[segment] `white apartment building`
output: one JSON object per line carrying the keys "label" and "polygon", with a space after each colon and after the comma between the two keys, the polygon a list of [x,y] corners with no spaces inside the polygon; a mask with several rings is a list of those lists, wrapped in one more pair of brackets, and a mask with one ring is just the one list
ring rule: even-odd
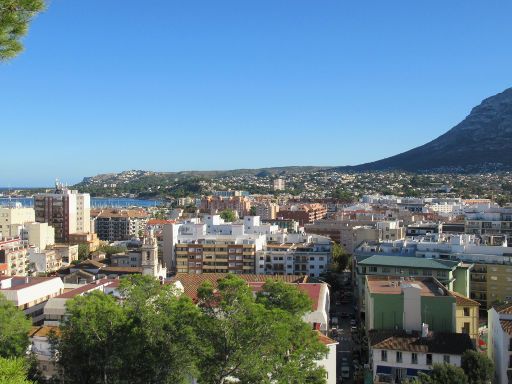
{"label": "white apartment building", "polygon": [[29,268],[28,249],[28,243],[17,238],[15,239],[0,241],[0,266],[4,266],[1,269],[2,274],[8,276],[26,276]]}
{"label": "white apartment building", "polygon": [[331,261],[331,255],[332,241],[328,237],[317,235],[308,235],[304,233],[290,234],[281,233],[267,236],[267,242],[264,248],[257,256],[256,274],[299,275],[305,275],[318,277],[322,273],[326,271],[328,266]]}
{"label": "white apartment building", "polygon": [[388,331],[369,331],[370,354],[370,364],[375,382],[398,382],[403,379],[417,377],[419,372],[429,373],[434,363],[445,363],[460,367],[463,353],[474,348],[468,334],[460,333],[428,333],[428,328],[425,324],[426,328],[420,333],[412,333]]}
{"label": "white apartment building", "polygon": [[86,233],[91,232],[90,213],[90,194],[79,194],[77,190],[70,190],[62,184],[57,182],[54,191],[49,193],[39,193],[34,196],[35,222],[47,223],[54,227],[55,231],[55,239],[59,242],[69,242],[69,234],[76,233]]}
{"label": "white apartment building", "polygon": [[29,222],[24,224],[22,232],[22,239],[27,240],[30,246],[37,248],[39,250],[44,250],[56,243],[55,242],[55,232],[54,228],[47,223]]}
{"label": "white apartment building", "polygon": [[281,191],[285,190],[285,183],[284,179],[280,178],[278,178],[273,181],[273,187],[275,191]]}
{"label": "white apartment building", "polygon": [[91,216],[90,199],[90,195],[86,193],[82,194],[77,192],[77,202],[76,200],[77,208],[77,213],[76,218],[77,222],[76,227],[76,233],[91,233]]}
{"label": "white apartment building", "polygon": [[505,384],[509,383],[509,378],[512,374],[512,304],[506,304],[499,307],[489,309],[488,314],[488,357],[494,362],[495,368],[495,379],[494,383],[499,384]]}
{"label": "white apartment building", "polygon": [[64,289],[64,285],[62,281],[59,277],[22,277],[15,276],[11,277],[0,277],[0,292],[17,307],[22,310],[27,316],[32,318],[33,324],[39,324],[43,321],[44,317],[43,313],[46,302],[51,298],[63,293]]}
{"label": "white apartment building", "polygon": [[181,224],[164,224],[163,235],[164,245],[163,258],[166,264],[181,273],[225,272],[242,273],[276,274],[289,275],[298,274],[312,276],[318,276],[325,271],[330,262],[331,242],[329,238],[318,235],[308,235],[302,232],[290,234],[281,230],[274,224],[262,224],[258,216],[245,216],[242,221],[231,223],[226,223],[217,215],[205,215],[202,220],[198,219],[193,219]]}
{"label": "white apartment building", "polygon": [[0,207],[0,239],[6,239],[15,237],[19,236],[24,223],[31,222],[35,222],[35,212],[33,208],[23,208],[20,203],[16,203],[11,207]]}
{"label": "white apartment building", "polygon": [[29,271],[33,274],[38,274],[43,273],[54,272],[60,269],[63,265],[62,259],[61,255],[54,250],[48,249],[38,251],[37,249],[31,248],[29,251]]}

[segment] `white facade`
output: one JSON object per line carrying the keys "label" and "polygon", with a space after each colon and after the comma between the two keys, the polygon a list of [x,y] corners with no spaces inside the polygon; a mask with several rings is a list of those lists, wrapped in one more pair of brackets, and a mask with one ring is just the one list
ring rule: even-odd
{"label": "white facade", "polygon": [[319,361],[318,360],[318,365],[323,367],[326,371],[327,375],[326,382],[328,384],[337,384],[337,366],[336,354],[337,346],[338,342],[333,342],[326,345],[329,350],[325,358]]}
{"label": "white facade", "polygon": [[55,244],[55,232],[54,228],[46,223],[31,222],[24,225],[23,234],[23,239],[28,241],[29,245],[34,247],[42,251]]}
{"label": "white facade", "polygon": [[488,312],[488,357],[494,362],[495,368],[495,384],[508,384],[508,371],[512,370],[512,335],[504,330],[504,325],[510,322],[510,327],[509,331],[512,331],[512,305],[511,303],[508,313],[501,313],[494,308],[491,308]]}
{"label": "white facade", "polygon": [[76,232],[81,233],[91,233],[91,227],[90,204],[90,195],[86,193],[79,193],[74,191],[72,192],[76,192],[77,199],[76,200]]}
{"label": "white facade", "polygon": [[62,293],[64,289],[64,285],[62,281],[59,277],[10,277],[8,278],[0,278],[0,292],[17,307],[24,310],[25,314],[32,318],[32,322],[36,324],[42,321],[44,317],[43,312],[44,306],[49,299]]}
{"label": "white facade", "polygon": [[0,207],[0,240],[19,236],[24,223],[31,222],[35,222],[35,212],[33,208],[23,208],[18,202],[11,207]]}
{"label": "white facade", "polygon": [[375,349],[371,348],[371,359],[374,379],[378,377],[378,371],[383,372],[377,367],[390,367],[386,371],[391,371],[390,375],[396,378],[403,378],[407,377],[407,370],[411,372],[419,370],[428,371],[432,369],[432,365],[437,363],[441,364],[445,362],[460,368],[462,355],[419,352],[403,351],[384,349]]}

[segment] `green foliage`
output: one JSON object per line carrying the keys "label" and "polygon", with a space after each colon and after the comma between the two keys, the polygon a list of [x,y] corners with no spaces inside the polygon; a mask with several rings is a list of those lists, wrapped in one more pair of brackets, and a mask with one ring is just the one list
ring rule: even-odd
{"label": "green foliage", "polygon": [[26,361],[21,358],[11,358],[7,359],[0,356],[0,383],[11,384],[31,384],[32,382],[27,379],[27,370]]}
{"label": "green foliage", "polygon": [[492,380],[494,372],[494,365],[492,361],[485,355],[476,351],[469,350],[464,353],[462,357],[462,362],[461,366],[468,378],[468,384],[487,384]]}
{"label": "green foliage", "polygon": [[176,296],[169,285],[160,285],[159,281],[147,276],[131,276],[121,281],[120,290],[124,298],[123,306],[119,305],[113,297],[97,292],[71,299],[67,305],[69,316],[62,327],[62,337],[56,342],[55,349],[59,351],[59,362],[65,383],[132,383],[136,384],[151,383],[183,383],[194,370],[195,357],[192,353],[197,344],[193,325],[196,321],[199,311],[188,298]]}
{"label": "green foliage", "polygon": [[462,368],[454,366],[449,364],[444,363],[442,364],[434,364],[430,375],[422,373],[419,374],[419,382],[422,384],[467,384],[468,380]]}
{"label": "green foliage", "polygon": [[256,211],[256,206],[251,206],[250,211],[250,215],[252,216],[256,216],[257,212]]}
{"label": "green foliage", "polygon": [[350,256],[339,243],[334,243],[332,247],[332,260],[331,269],[335,272],[339,273],[344,271],[349,264]]}
{"label": "green foliage", "polygon": [[43,0],[0,0],[0,61],[10,59],[20,53],[23,49],[20,39],[27,33],[29,24],[33,17],[38,13],[43,10],[45,5]]}
{"label": "green foliage", "polygon": [[309,297],[298,289],[296,286],[279,281],[273,281],[269,279],[264,284],[261,291],[257,295],[256,302],[264,305],[268,309],[280,309],[286,311],[295,316],[302,316],[308,312],[311,311],[312,303]]}
{"label": "green foliage", "polygon": [[98,249],[99,252],[104,252],[108,258],[114,254],[127,252],[127,248],[122,246],[115,246],[105,245],[101,245]]}
{"label": "green foliage", "polygon": [[356,198],[352,192],[343,189],[343,188],[338,187],[332,192],[331,197],[338,200],[339,200],[344,203],[351,203],[357,200],[356,199]]}
{"label": "green foliage", "polygon": [[13,357],[20,357],[24,356],[29,344],[28,333],[31,326],[31,321],[27,319],[24,313],[17,308],[0,293],[0,357],[10,358]]}
{"label": "green foliage", "polygon": [[167,383],[186,383],[190,377],[196,377],[201,384],[223,384],[230,378],[237,378],[242,383],[269,383],[269,376],[275,384],[294,383],[325,383],[325,371],[315,363],[325,355],[327,348],[319,342],[317,333],[300,318],[311,304],[308,298],[291,285],[266,283],[263,290],[269,293],[256,299],[245,281],[234,275],[229,275],[218,282],[217,290],[211,283],[204,283],[198,290],[198,306],[170,285],[161,285],[157,279],[146,276],[129,276],[121,280],[119,291],[123,298],[121,306],[113,297],[97,291],[68,301],[67,307],[69,315],[61,328],[61,339],[51,338],[58,353],[64,383],[120,383],[124,384]]}
{"label": "green foliage", "polygon": [[78,257],[81,262],[89,257],[89,248],[88,244],[84,243],[80,243],[79,245],[78,243]]}
{"label": "green foliage", "polygon": [[[204,315],[198,333],[199,338],[205,343],[203,355],[199,367],[199,383],[204,384],[220,384],[230,377],[235,377],[243,383],[315,383],[325,382],[325,371],[316,364],[316,360],[320,359],[327,351],[326,347],[319,342],[317,335],[301,318],[296,312],[303,312],[302,305],[289,305],[296,302],[298,296],[288,292],[280,301],[287,304],[289,311],[277,307],[278,301],[276,296],[273,300],[255,300],[245,281],[234,275],[229,275],[218,282],[218,290],[214,291],[211,284],[204,284],[198,292],[200,307]],[[266,289],[275,293],[287,291],[280,286],[268,285]]]}
{"label": "green foliage", "polygon": [[231,222],[235,221],[237,217],[235,212],[233,210],[229,209],[224,209],[220,214],[221,218],[225,221],[227,222]]}

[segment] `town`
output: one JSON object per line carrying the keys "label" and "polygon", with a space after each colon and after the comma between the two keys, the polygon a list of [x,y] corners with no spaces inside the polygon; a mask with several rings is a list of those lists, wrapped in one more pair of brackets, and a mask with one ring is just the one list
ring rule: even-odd
{"label": "town", "polygon": [[68,362],[59,355],[52,337],[69,331],[70,303],[100,293],[121,302],[129,299],[125,283],[139,276],[173,288],[174,295],[187,297],[201,307],[201,293],[207,285],[220,295],[226,277],[238,276],[256,298],[273,284],[282,284],[303,294],[309,303],[301,318],[325,348],[314,360],[326,383],[407,382],[442,369],[460,369],[449,374],[476,375],[469,367],[479,367],[479,374],[500,384],[507,383],[512,367],[512,253],[509,240],[512,234],[512,205],[498,205],[493,199],[472,195],[467,198],[433,194],[443,188],[443,194],[450,193],[451,185],[436,186],[431,195],[410,197],[365,193],[356,200],[345,201],[315,196],[300,197],[284,194],[288,180],[275,176],[272,181],[273,194],[257,194],[236,190],[217,190],[209,194],[176,198],[174,203],[150,207],[91,207],[91,196],[57,182],[54,189],[34,194],[28,207],[7,198],[0,209],[0,294],[30,319],[32,327],[27,334],[29,346],[42,380],[56,380],[64,374]]}

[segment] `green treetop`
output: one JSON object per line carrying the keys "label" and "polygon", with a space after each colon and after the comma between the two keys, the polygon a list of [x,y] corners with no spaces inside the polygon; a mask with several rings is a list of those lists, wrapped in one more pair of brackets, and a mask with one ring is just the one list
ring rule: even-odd
{"label": "green treetop", "polygon": [[27,32],[29,24],[33,17],[38,13],[43,10],[45,5],[43,0],[0,0],[0,61],[12,58],[22,51],[23,47],[20,40]]}
{"label": "green treetop", "polygon": [[27,348],[29,344],[28,333],[31,326],[31,321],[27,319],[24,313],[17,308],[0,293],[0,356],[8,358],[13,357],[20,357],[25,356]]}

